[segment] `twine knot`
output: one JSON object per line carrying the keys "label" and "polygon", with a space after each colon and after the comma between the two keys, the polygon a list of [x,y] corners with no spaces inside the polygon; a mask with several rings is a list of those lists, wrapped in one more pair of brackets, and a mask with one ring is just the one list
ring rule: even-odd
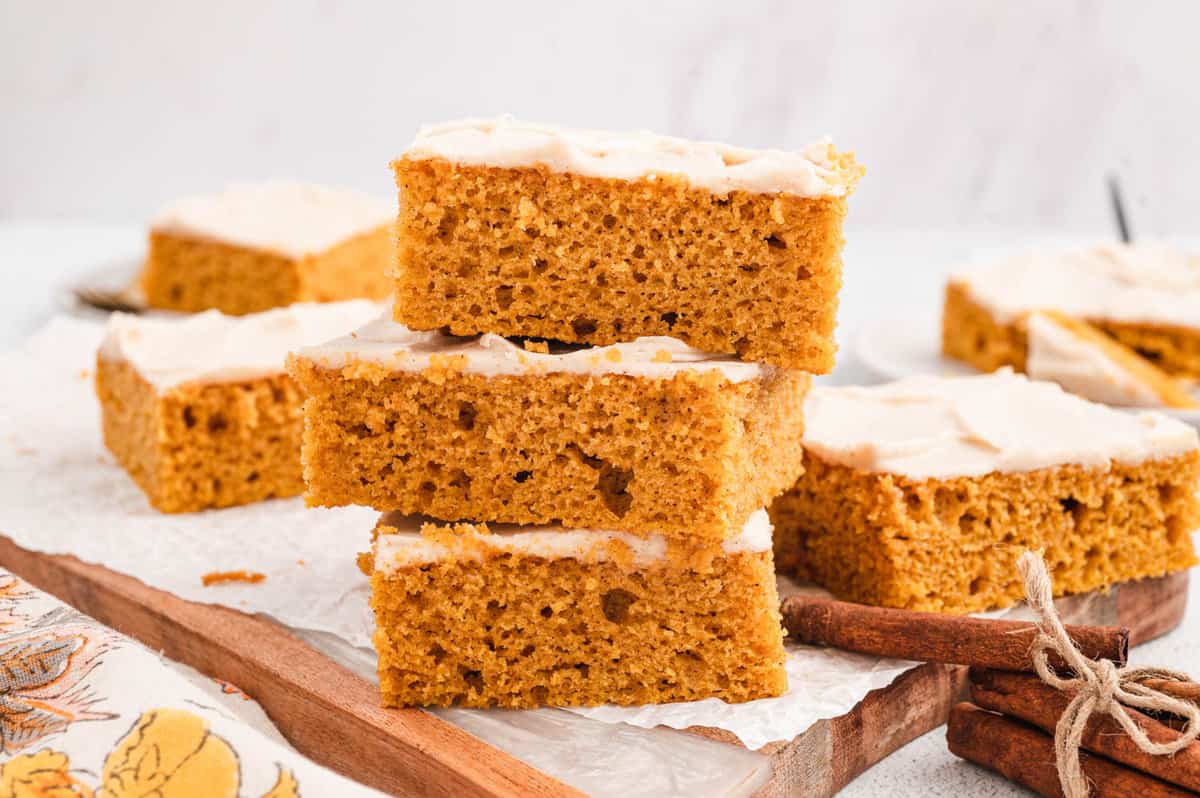
{"label": "twine knot", "polygon": [[[1026,600],[1038,619],[1039,632],[1034,640],[1031,653],[1037,675],[1047,684],[1059,690],[1073,692],[1074,696],[1058,721],[1055,732],[1056,763],[1062,789],[1067,798],[1087,798],[1090,789],[1080,763],[1080,747],[1089,720],[1096,713],[1110,715],[1141,751],[1159,756],[1175,754],[1200,738],[1200,706],[1143,685],[1147,679],[1189,682],[1187,674],[1154,667],[1119,667],[1109,660],[1096,660],[1086,657],[1072,641],[1053,603],[1052,585],[1042,555],[1037,552],[1025,551],[1017,563],[1024,581]],[[1186,726],[1177,738],[1167,743],[1153,743],[1125,708],[1166,712],[1186,719]],[[1050,652],[1056,653],[1071,668],[1072,676],[1060,676],[1049,664]]]}

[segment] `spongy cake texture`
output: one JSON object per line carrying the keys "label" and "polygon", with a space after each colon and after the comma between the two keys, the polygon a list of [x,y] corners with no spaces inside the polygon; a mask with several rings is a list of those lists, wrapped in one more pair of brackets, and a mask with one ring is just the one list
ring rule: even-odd
{"label": "spongy cake texture", "polygon": [[[601,562],[572,557],[554,558],[493,551],[476,557],[461,556],[385,570],[368,556],[361,561],[371,578],[381,690],[385,705],[500,707],[634,705],[715,698],[735,702],[780,695],[785,691],[784,654],[771,552],[745,552],[718,557],[702,572],[662,563],[638,568],[618,557]],[[464,536],[487,532],[463,524],[449,533]],[[377,531],[383,535],[395,532],[383,522]]]}
{"label": "spongy cake texture", "polygon": [[771,507],[777,560],[782,571],[817,582],[841,598],[861,603],[928,611],[967,612],[1010,605],[1023,595],[1015,561],[1025,549],[1043,550],[1058,595],[1084,592],[1126,581],[1185,569],[1197,563],[1190,534],[1200,521],[1196,489],[1200,475],[1200,453],[1195,452],[1134,464],[1114,463],[1107,469],[1067,465],[1021,473],[993,473],[978,477],[916,480],[890,473],[873,473],[823,461],[811,452],[806,453],[804,476]]}
{"label": "spongy cake texture", "polygon": [[[555,172],[542,166],[514,168],[459,165],[440,158],[400,159],[394,163],[400,201],[396,319],[415,329],[447,328],[455,334],[531,335],[578,343],[607,344],[648,335],[670,335],[700,349],[824,374],[833,367],[835,317],[841,278],[842,221],[846,210],[845,196],[808,197],[735,191],[716,195],[676,178],[625,180]],[[857,175],[851,156],[840,156],[843,170]]]}
{"label": "spongy cake texture", "polygon": [[160,394],[129,363],[98,358],[95,385],[100,402],[104,443],[160,512],[186,512],[245,504],[270,498],[298,495],[303,491],[300,446],[303,424],[301,391],[285,373],[237,382],[183,384]]}
{"label": "spongy cake texture", "polygon": [[577,527],[663,534],[677,539],[717,542],[796,480],[801,468],[802,406],[810,378],[799,372],[768,369],[762,378],[733,383],[712,372],[685,371],[668,380],[623,375],[535,374],[488,377],[456,371],[452,364],[417,372],[395,372],[377,364],[358,362],[337,370],[294,355],[288,368],[306,392],[304,450],[308,502],[317,505],[355,504],[443,518],[523,524],[561,523]]}
{"label": "spongy cake texture", "polygon": [[149,252],[139,283],[151,307],[188,312],[216,309],[230,315],[243,315],[301,302],[330,302],[357,298],[382,299],[391,291],[394,232],[390,224],[347,239],[324,251],[297,258],[270,251],[171,233],[153,231],[150,235]]}

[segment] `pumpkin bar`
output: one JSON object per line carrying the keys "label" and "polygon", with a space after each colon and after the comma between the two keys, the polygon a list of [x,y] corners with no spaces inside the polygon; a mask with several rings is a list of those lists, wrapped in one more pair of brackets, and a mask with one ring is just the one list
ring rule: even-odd
{"label": "pumpkin bar", "polygon": [[568,342],[604,345],[645,336],[673,336],[697,349],[824,374],[833,367],[835,317],[841,278],[842,225],[848,198],[862,172],[850,154],[839,153],[825,140],[799,151],[753,150],[655,135],[565,129],[503,119],[462,121],[427,127],[393,164],[400,202],[395,318],[414,330],[446,329],[455,334],[534,335]]}
{"label": "pumpkin bar", "polygon": [[1090,324],[1172,376],[1200,380],[1200,257],[1159,244],[1106,244],[1083,249],[1035,251],[956,274],[947,283],[942,324],[942,352],[987,372],[1005,366],[1025,372],[1029,345],[1024,317],[1036,310],[1057,311]]}
{"label": "pumpkin bar", "polygon": [[364,299],[341,303],[300,305],[235,318],[212,311],[180,318],[112,315],[97,360],[95,383],[105,444],[158,511],[176,513],[251,503],[269,498],[297,495],[303,490],[300,450],[303,422],[301,393],[284,370],[288,350],[352,329],[378,313],[380,306]]}
{"label": "pumpkin bar", "polygon": [[1124,412],[1083,400],[1050,383],[1031,381],[1006,369],[990,375],[956,378],[918,377],[876,387],[815,387],[806,402],[805,472],[793,489],[773,503],[776,557],[783,571],[816,582],[842,598],[861,603],[928,611],[966,612],[1010,605],[1023,596],[1015,561],[1025,549],[1042,549],[1059,594],[1087,592],[1125,581],[1187,569],[1197,563],[1191,536],[1200,521],[1200,453],[1194,428],[1155,412]]}
{"label": "pumpkin bar", "polygon": [[1026,372],[1031,379],[1051,381],[1084,398],[1116,406],[1194,408],[1200,405],[1181,383],[1135,352],[1088,323],[1056,311],[1035,311],[1025,318],[1023,324],[1027,343]]}
{"label": "pumpkin bar", "polygon": [[598,348],[486,335],[467,337],[411,330],[386,317],[328,344],[306,348],[289,358],[289,371],[307,393],[303,452],[308,503],[323,506],[355,504],[446,519],[521,524],[559,523],[574,527],[655,533],[682,540],[718,542],[796,480],[801,470],[802,405],[811,378],[803,373],[701,352],[673,339],[655,336]]}
{"label": "pumpkin bar", "polygon": [[430,523],[410,516],[387,514],[379,521],[372,553],[359,559],[370,578],[382,699],[385,706],[535,707],[542,706],[635,705],[716,698],[736,702],[781,695],[786,689],[785,658],[767,515],[759,509],[699,567],[675,565],[666,555],[667,541],[660,536],[641,537],[610,531]]}
{"label": "pumpkin bar", "polygon": [[233,185],[221,193],[182,199],[163,209],[151,225],[147,257],[139,283],[150,307],[189,312],[216,309],[231,315],[241,315],[302,302],[330,302],[357,298],[382,299],[391,292],[394,251],[394,208],[386,201],[353,192],[290,182]]}

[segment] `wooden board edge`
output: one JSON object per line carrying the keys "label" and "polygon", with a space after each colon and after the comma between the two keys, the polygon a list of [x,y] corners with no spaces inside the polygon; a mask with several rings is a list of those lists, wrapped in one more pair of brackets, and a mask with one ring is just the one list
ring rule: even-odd
{"label": "wooden board edge", "polygon": [[1185,570],[1157,578],[1140,580],[1117,586],[1116,613],[1117,623],[1130,629],[1132,646],[1136,646],[1161,636],[1179,627],[1185,617],[1189,593],[1190,571]]}
{"label": "wooden board edge", "polygon": [[582,796],[578,791],[443,720],[417,709],[380,708],[375,687],[320,653],[273,621],[219,606],[189,602],[129,577],[66,555],[49,555],[22,548],[0,535],[0,565],[36,587],[169,658],[190,665],[206,675],[228,681],[256,699],[289,742],[303,755],[352,779],[394,795],[463,796]]}
{"label": "wooden board edge", "polygon": [[796,794],[824,798],[834,795],[867,769],[909,742],[943,724],[952,706],[965,694],[967,668],[928,662],[905,672],[888,686],[871,691],[849,713],[819,722],[789,742],[773,744],[768,750],[772,758],[772,779],[753,794],[755,798],[782,798]]}

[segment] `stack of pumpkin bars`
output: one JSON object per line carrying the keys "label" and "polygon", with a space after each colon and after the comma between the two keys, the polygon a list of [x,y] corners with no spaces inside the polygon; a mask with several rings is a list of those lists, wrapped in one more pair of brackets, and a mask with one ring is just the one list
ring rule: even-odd
{"label": "stack of pumpkin bars", "polygon": [[503,119],[428,127],[393,165],[399,190],[398,264],[394,311],[348,336],[293,354],[288,369],[307,394],[303,455],[308,502],[318,505],[362,504],[382,511],[371,552],[359,561],[371,577],[380,680],[385,705],[515,706],[660,703],[714,697],[734,702],[779,695],[788,689],[767,505],[802,474],[803,404],[812,374],[832,369],[844,205],[862,170],[825,141],[800,152],[742,149],[644,134],[614,134],[541,127]]}

